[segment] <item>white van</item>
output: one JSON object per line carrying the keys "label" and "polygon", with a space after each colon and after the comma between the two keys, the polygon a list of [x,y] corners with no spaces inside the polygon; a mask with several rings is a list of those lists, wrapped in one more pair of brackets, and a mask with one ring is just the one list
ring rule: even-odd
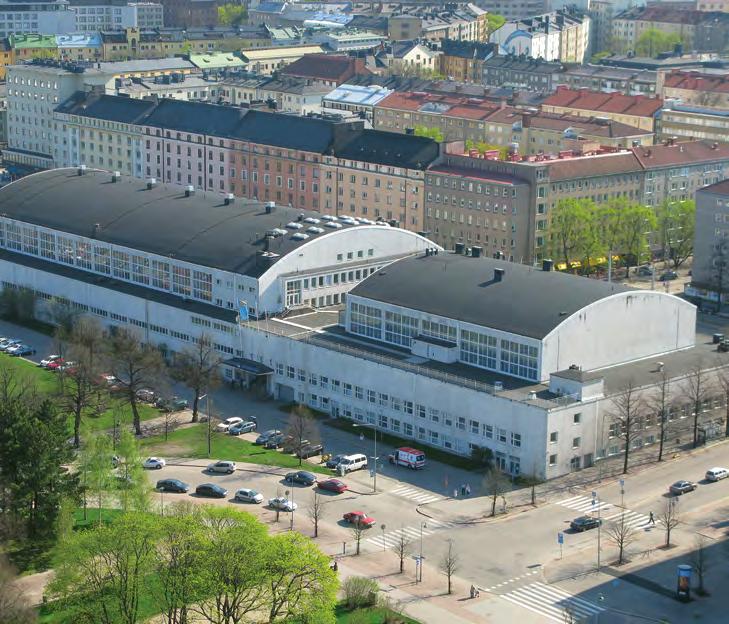
{"label": "white van", "polygon": [[729,477],[729,472],[726,468],[718,467],[714,467],[706,472],[705,477],[708,481],[718,481],[725,478]]}
{"label": "white van", "polygon": [[366,468],[368,464],[368,458],[363,454],[354,454],[343,457],[338,466],[341,466],[345,472],[350,472]]}

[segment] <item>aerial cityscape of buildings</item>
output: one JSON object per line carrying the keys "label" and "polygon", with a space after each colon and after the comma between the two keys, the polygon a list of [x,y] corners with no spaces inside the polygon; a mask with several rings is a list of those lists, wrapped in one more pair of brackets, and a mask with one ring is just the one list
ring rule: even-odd
{"label": "aerial cityscape of buildings", "polygon": [[[583,474],[588,487],[600,487],[604,466],[628,467],[630,455],[680,453],[729,435],[728,386],[729,220],[729,1],[503,0],[390,2],[239,0],[0,0],[0,299],[24,293],[33,301],[30,321],[51,328],[89,318],[114,335],[128,330],[172,366],[186,353],[210,343],[225,390],[290,405],[353,430],[374,429],[375,455],[362,459],[377,490],[378,434],[403,443],[390,460],[430,453],[457,468],[482,460],[505,484],[485,481],[479,493],[492,496],[492,516],[503,491]],[[431,485],[453,502],[467,498],[465,485],[452,482],[445,469]],[[594,491],[580,510],[593,520],[601,505]],[[560,622],[554,602],[530,610]],[[213,384],[195,386],[195,402],[212,392]],[[235,416],[235,394],[219,417]]]}

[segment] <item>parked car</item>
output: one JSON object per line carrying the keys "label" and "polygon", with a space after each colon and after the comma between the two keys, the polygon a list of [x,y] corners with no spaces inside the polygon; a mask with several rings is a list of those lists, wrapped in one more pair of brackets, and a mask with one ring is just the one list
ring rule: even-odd
{"label": "parked car", "polygon": [[218,432],[227,432],[231,426],[239,423],[244,421],[239,417],[230,417],[221,422],[215,427]]}
{"label": "parked car", "polygon": [[48,356],[40,361],[38,365],[39,366],[43,368],[47,368],[49,365],[57,360],[61,359],[61,355],[48,355]]}
{"label": "parked car", "polygon": [[110,392],[119,392],[123,390],[123,387],[115,376],[108,373],[102,373],[96,378],[96,382],[98,386],[105,388]]}
{"label": "parked car", "polygon": [[255,490],[247,488],[242,488],[237,490],[234,497],[236,501],[253,503],[258,504],[262,503],[263,497],[260,493]]}
{"label": "parked car", "polygon": [[254,431],[256,428],[256,423],[251,421],[243,421],[229,427],[228,433],[235,436]]}
{"label": "parked car", "polygon": [[330,458],[325,464],[327,468],[332,469],[336,469],[343,458],[347,456],[346,454],[337,454]]}
{"label": "parked car", "polygon": [[570,526],[574,531],[581,532],[595,528],[596,528],[602,524],[602,520],[591,516],[581,516],[571,521]]}
{"label": "parked car", "polygon": [[345,483],[337,479],[326,479],[328,480],[318,481],[317,483],[317,487],[323,490],[331,491],[337,493],[342,493],[346,491],[348,487]]}
{"label": "parked car", "polygon": [[17,339],[7,339],[1,342],[0,343],[0,351],[7,351],[7,349],[17,344],[21,344],[21,340]]}
{"label": "parked car", "polygon": [[76,371],[76,363],[72,361],[66,361],[55,369],[57,370],[55,371],[64,373],[68,375],[73,375]]}
{"label": "parked car", "polygon": [[216,484],[209,483],[205,483],[200,485],[196,488],[195,492],[198,496],[218,498],[222,498],[226,497],[228,493],[226,489]]}
{"label": "parked car", "polygon": [[207,466],[207,471],[212,473],[225,474],[231,474],[235,472],[236,468],[235,462],[229,461],[218,461]]}
{"label": "parked car", "polygon": [[323,444],[311,444],[311,443],[303,446],[296,452],[296,457],[304,459],[320,455],[323,449]]}
{"label": "parked car", "polygon": [[680,480],[672,484],[669,488],[670,493],[677,495],[682,495],[682,494],[694,491],[697,487],[696,484],[689,481],[684,480]]}
{"label": "parked car", "polygon": [[289,435],[284,438],[282,445],[283,453],[292,453],[296,452],[302,448],[310,443],[308,439],[300,439],[300,438]]}
{"label": "parked car", "polygon": [[175,396],[168,398],[159,397],[154,404],[159,409],[168,412],[174,412],[183,410],[188,407],[188,401]]}
{"label": "parked car", "polygon": [[166,465],[166,461],[164,459],[157,457],[148,457],[143,463],[143,467],[146,469],[162,469]]}
{"label": "parked car", "polygon": [[285,497],[276,497],[268,500],[268,506],[275,510],[283,511],[287,512],[291,512],[297,509],[298,505],[292,501]]}
{"label": "parked car", "polygon": [[60,369],[65,363],[65,361],[61,356],[48,363],[45,367],[47,370],[56,371]]}
{"label": "parked car", "polygon": [[156,399],[156,393],[149,389],[139,389],[136,393],[136,397],[141,401],[148,403],[154,403]]}
{"label": "parked car", "polygon": [[636,272],[638,276],[646,277],[650,277],[654,274],[654,269],[650,266],[646,265],[638,267],[638,268]]}
{"label": "parked car", "polygon": [[365,512],[359,511],[354,511],[343,514],[343,520],[348,523],[361,526],[365,528],[369,528],[375,525],[376,523],[375,519],[368,516]]}
{"label": "parked car", "polygon": [[266,444],[271,437],[281,434],[281,431],[275,429],[271,429],[263,432],[257,438],[254,443],[258,445],[262,445]]}
{"label": "parked car", "polygon": [[281,433],[274,435],[269,438],[263,446],[267,449],[275,449],[279,448],[283,445],[285,438],[284,434]]}
{"label": "parked car", "polygon": [[678,275],[676,271],[670,270],[669,270],[660,275],[659,280],[660,282],[670,281],[678,279]]}
{"label": "parked car", "polygon": [[714,482],[729,477],[729,469],[721,467],[715,467],[710,469],[706,472],[705,477],[708,481]]}
{"label": "parked car", "polygon": [[35,354],[36,350],[29,346],[24,344],[18,344],[10,347],[7,351],[9,355],[18,357],[19,356],[26,356]]}
{"label": "parked car", "polygon": [[156,489],[166,492],[181,493],[187,493],[189,490],[189,485],[181,480],[175,479],[163,479],[156,482]]}
{"label": "parked car", "polygon": [[301,484],[306,486],[310,486],[316,483],[316,477],[313,473],[306,471],[297,471],[286,474],[285,479],[288,482]]}

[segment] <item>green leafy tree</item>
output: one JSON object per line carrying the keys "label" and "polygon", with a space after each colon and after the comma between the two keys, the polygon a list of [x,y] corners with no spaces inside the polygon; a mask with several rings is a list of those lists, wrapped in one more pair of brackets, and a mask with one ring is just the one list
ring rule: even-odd
{"label": "green leafy tree", "polygon": [[63,468],[73,460],[73,450],[67,442],[68,432],[66,417],[55,408],[51,401],[39,399],[31,393],[12,394],[12,390],[7,390],[10,399],[0,403],[0,506],[0,514],[22,527],[29,536],[48,535],[53,532],[62,500],[67,497],[76,498],[78,494],[78,478]]}
{"label": "green leafy tree", "polygon": [[675,33],[667,33],[655,28],[649,28],[641,34],[636,43],[636,53],[641,56],[654,57],[664,52],[672,51],[676,45],[682,42],[681,37]]}
{"label": "green leafy tree", "polygon": [[90,530],[77,532],[59,545],[57,552],[56,576],[48,588],[50,594],[64,599],[72,613],[74,622],[93,622],[103,624],[137,624],[140,620],[140,599],[149,573],[153,568],[155,557],[155,544],[159,534],[159,518],[146,514],[136,513],[123,515],[108,524],[101,524]]}
{"label": "green leafy tree", "polygon": [[630,272],[630,267],[638,264],[650,256],[649,234],[656,230],[656,219],[655,214],[651,208],[640,204],[629,204],[625,209],[621,217],[621,253],[628,276]]}
{"label": "green leafy tree", "polygon": [[437,142],[441,143],[444,139],[443,133],[440,129],[433,127],[432,128],[425,126],[416,126],[414,132],[415,136],[419,136],[424,137],[431,138]]}
{"label": "green leafy tree", "polygon": [[671,260],[675,269],[679,268],[693,253],[693,246],[695,230],[696,212],[694,201],[670,202],[666,201],[657,207],[655,211],[657,232],[664,260]]}
{"label": "green leafy tree", "polygon": [[329,566],[329,558],[317,548],[311,540],[296,532],[289,532],[271,537],[267,550],[265,603],[269,612],[268,623],[297,621],[321,624],[335,624],[334,607],[336,603],[338,584],[336,574]]}
{"label": "green leafy tree", "polygon": [[141,426],[138,406],[139,402],[137,395],[138,391],[147,388],[158,386],[165,374],[165,364],[160,352],[150,344],[141,342],[141,338],[131,329],[122,327],[117,329],[109,337],[107,354],[111,373],[115,376],[124,390],[123,395],[132,410],[134,430],[137,435],[141,435]]}
{"label": "green leafy tree", "polygon": [[218,7],[218,24],[224,26],[231,26],[236,27],[245,22],[248,16],[247,10],[245,6],[237,4],[228,3]]}
{"label": "green leafy tree", "polygon": [[502,27],[506,21],[505,17],[501,15],[493,13],[488,13],[487,17],[488,29],[488,33],[490,34]]}
{"label": "green leafy tree", "polygon": [[118,478],[117,482],[122,510],[126,511],[130,509],[138,511],[145,511],[149,509],[150,503],[150,487],[142,465],[143,461],[138,440],[130,432],[125,430],[121,434],[117,450],[117,460]]}
{"label": "green leafy tree", "polygon": [[115,478],[113,470],[113,451],[111,439],[105,434],[97,434],[89,437],[81,450],[79,458],[79,464],[84,495],[84,517],[86,517],[87,500],[89,496],[96,504],[98,512],[97,522],[101,523],[102,518],[102,510],[104,503],[108,498],[113,487]]}
{"label": "green leafy tree", "polygon": [[561,259],[569,269],[572,261],[580,260],[591,254],[595,244],[595,210],[593,202],[588,199],[564,199],[559,201],[550,214],[548,235],[549,251],[553,257]]}

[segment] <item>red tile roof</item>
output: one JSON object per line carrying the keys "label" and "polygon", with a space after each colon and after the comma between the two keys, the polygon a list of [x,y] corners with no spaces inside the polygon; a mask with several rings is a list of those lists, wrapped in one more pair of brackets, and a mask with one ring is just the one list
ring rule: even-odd
{"label": "red tile roof", "polygon": [[641,172],[641,164],[632,152],[621,152],[616,153],[563,159],[549,162],[549,173],[550,181],[572,180],[591,177],[626,173]]}
{"label": "red tile roof", "polygon": [[663,102],[660,98],[648,97],[641,95],[630,96],[617,93],[608,93],[593,91],[586,89],[573,90],[563,86],[559,86],[554,94],[549,97],[542,103],[546,106],[564,107],[582,110],[594,111],[597,115],[602,112],[607,113],[615,113],[646,117],[653,117],[662,108]]}
{"label": "red tile roof", "polygon": [[433,165],[428,170],[428,172],[452,175],[467,178],[476,179],[496,184],[503,184],[513,186],[519,184],[526,184],[524,180],[510,176],[486,171],[482,171],[476,168],[472,168],[443,165]]}
{"label": "red tile roof", "polygon": [[[692,24],[696,25],[706,19],[707,13],[700,11],[681,8],[675,8],[668,6],[649,6],[642,9],[638,7],[634,9],[631,18],[640,21]],[[618,14],[617,19],[624,19],[628,16],[624,14]]]}
{"label": "red tile roof", "polygon": [[[394,92],[379,103],[377,107],[397,110],[416,111],[429,104],[433,106],[443,107],[443,114],[448,116],[472,119],[485,119],[495,112],[501,110],[501,105],[479,98],[469,98],[434,94],[422,92]],[[426,107],[422,112],[437,112],[434,110],[429,111]]]}
{"label": "red tile roof", "polygon": [[702,162],[712,162],[718,160],[729,160],[729,144],[723,143],[713,143],[709,141],[690,141],[669,144],[632,148],[633,152],[645,169],[655,168],[676,165],[696,164]]}
{"label": "red tile roof", "polygon": [[333,80],[341,84],[355,75],[372,73],[364,65],[363,59],[358,59],[344,55],[307,54],[282,69],[280,73],[284,75],[323,80]]}
{"label": "red tile roof", "polygon": [[671,88],[709,92],[729,93],[729,75],[723,75],[719,76],[710,74],[703,74],[695,71],[687,72],[674,71],[665,76],[664,83],[664,88]]}

